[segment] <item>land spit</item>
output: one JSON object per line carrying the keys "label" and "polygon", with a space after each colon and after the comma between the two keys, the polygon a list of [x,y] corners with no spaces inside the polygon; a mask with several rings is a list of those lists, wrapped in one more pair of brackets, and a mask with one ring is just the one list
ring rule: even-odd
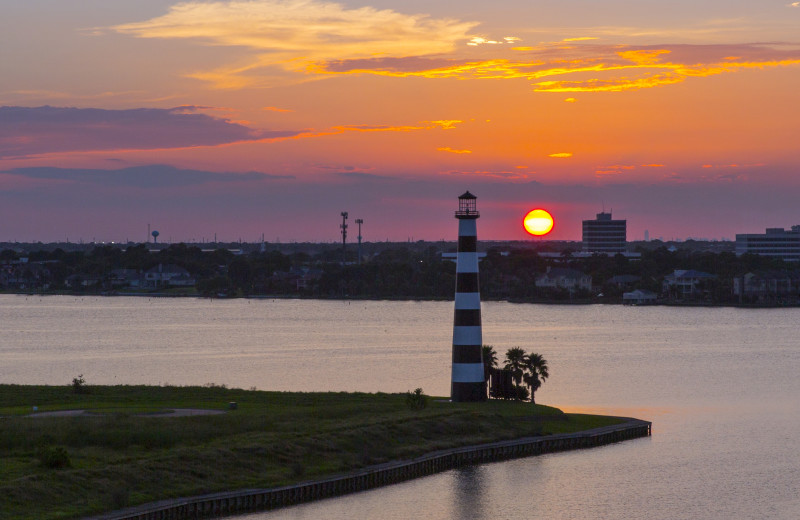
{"label": "land spit", "polygon": [[492,462],[569,450],[590,448],[651,435],[652,423],[634,418],[621,418],[623,423],[572,433],[530,437],[444,450],[439,450],[410,460],[390,462],[322,479],[269,489],[251,489],[166,500],[90,517],[86,520],[179,520],[230,515],[277,508],[362,491],[440,472],[466,465]]}

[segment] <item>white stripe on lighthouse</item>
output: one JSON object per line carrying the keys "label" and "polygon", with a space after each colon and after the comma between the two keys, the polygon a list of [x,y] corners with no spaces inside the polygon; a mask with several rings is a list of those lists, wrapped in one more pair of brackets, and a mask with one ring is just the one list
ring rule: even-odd
{"label": "white stripe on lighthouse", "polygon": [[463,219],[459,221],[459,236],[477,236],[477,231],[476,220],[472,219]]}
{"label": "white stripe on lighthouse", "polygon": [[455,293],[455,309],[480,309],[480,293]]}
{"label": "white stripe on lighthouse", "polygon": [[478,273],[478,252],[459,252],[457,255],[457,273]]}
{"label": "white stripe on lighthouse", "polygon": [[[454,326],[453,337],[453,345],[476,345],[480,346],[482,343],[482,337],[481,326]],[[483,375],[481,375],[481,382],[483,379]]]}
{"label": "white stripe on lighthouse", "polygon": [[452,382],[472,383],[477,382],[483,383],[484,379],[484,371],[482,363],[452,363]]}

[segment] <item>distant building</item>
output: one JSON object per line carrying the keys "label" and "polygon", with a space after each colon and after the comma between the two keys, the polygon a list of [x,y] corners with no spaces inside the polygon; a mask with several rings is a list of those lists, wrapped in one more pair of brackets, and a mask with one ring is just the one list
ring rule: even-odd
{"label": "distant building", "polygon": [[631,305],[639,305],[655,303],[657,299],[657,294],[651,291],[637,289],[631,292],[627,292],[623,293],[623,303]]}
{"label": "distant building", "polygon": [[800,261],[800,225],[791,226],[791,230],[786,230],[782,228],[767,228],[765,234],[736,234],[736,254],[740,255],[748,253],[780,258],[784,260],[795,261]]}
{"label": "distant building", "polygon": [[767,301],[790,298],[795,299],[800,295],[800,275],[794,272],[782,271],[761,271],[757,272],[751,272],[733,279],[733,291],[735,296],[745,297],[759,301]]}
{"label": "distant building", "polygon": [[582,251],[592,253],[603,253],[611,255],[625,252],[627,243],[627,231],[626,220],[613,220],[611,212],[602,212],[597,214],[595,220],[584,220],[582,224]]}
{"label": "distant building", "polygon": [[171,264],[164,265],[160,264],[150,269],[145,272],[145,282],[148,286],[153,288],[173,286],[178,286],[189,287],[194,286],[195,280],[186,269],[177,265]]}
{"label": "distant building", "polygon": [[616,275],[608,279],[606,283],[617,286],[619,288],[623,289],[632,287],[633,285],[641,280],[641,276],[631,275]]}
{"label": "distant building", "polygon": [[548,267],[547,272],[536,277],[535,282],[535,286],[539,288],[564,289],[572,294],[578,290],[583,290],[590,291],[592,287],[592,277],[580,271],[567,268],[562,268]]}
{"label": "distant building", "polygon": [[110,272],[108,279],[111,286],[116,288],[121,287],[132,287],[136,288],[144,285],[144,275],[135,269],[115,269]]}
{"label": "distant building", "polygon": [[670,275],[665,276],[663,283],[663,291],[671,296],[682,297],[687,297],[702,294],[702,284],[707,281],[715,279],[715,275],[695,270],[676,270]]}

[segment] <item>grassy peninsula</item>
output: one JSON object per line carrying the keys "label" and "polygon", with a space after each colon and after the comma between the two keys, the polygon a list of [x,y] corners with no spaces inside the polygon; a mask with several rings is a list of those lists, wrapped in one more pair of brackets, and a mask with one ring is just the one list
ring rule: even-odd
{"label": "grassy peninsula", "polygon": [[[291,393],[233,389],[221,387],[87,386],[36,386],[0,385],[0,509],[5,520],[73,518],[162,499],[244,488],[262,488],[289,484],[392,460],[407,459],[435,450],[527,436],[578,431],[619,422],[616,418],[563,413],[555,408],[527,403],[498,401],[456,404],[431,398],[423,410],[408,407],[405,394],[323,393]],[[35,405],[38,413],[62,410],[86,410],[90,413],[67,417],[29,417]],[[180,416],[170,411],[187,408],[221,410],[217,415]]]}

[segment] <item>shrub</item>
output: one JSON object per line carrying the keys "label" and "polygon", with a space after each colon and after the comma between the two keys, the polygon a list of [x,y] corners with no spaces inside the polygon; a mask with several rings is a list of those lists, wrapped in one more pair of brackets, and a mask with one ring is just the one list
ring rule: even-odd
{"label": "shrub", "polygon": [[413,393],[410,391],[406,393],[406,404],[410,409],[414,410],[418,410],[426,408],[428,403],[427,404],[428,397],[423,394],[423,390],[421,388],[417,388]]}
{"label": "shrub", "polygon": [[42,466],[52,469],[58,469],[71,467],[71,461],[65,448],[59,446],[59,447],[48,446],[40,449],[37,454],[38,457]]}
{"label": "shrub", "polygon": [[522,401],[527,401],[530,397],[530,393],[527,387],[523,386],[515,386],[516,395],[516,399]]}
{"label": "shrub", "polygon": [[72,388],[74,393],[79,394],[84,394],[89,393],[89,390],[85,380],[82,373],[78,376],[72,379]]}

